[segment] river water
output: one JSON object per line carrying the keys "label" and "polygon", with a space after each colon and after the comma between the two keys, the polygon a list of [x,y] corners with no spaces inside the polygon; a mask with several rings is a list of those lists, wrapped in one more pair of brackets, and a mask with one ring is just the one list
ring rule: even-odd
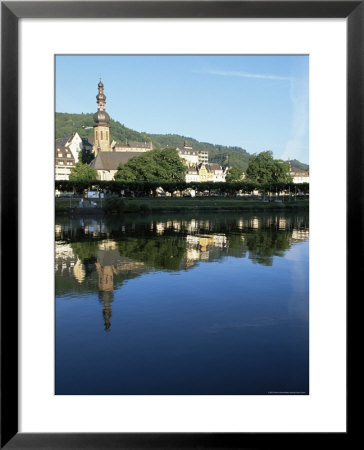
{"label": "river water", "polygon": [[309,387],[309,321],[309,222],[307,213],[229,213],[214,213],[139,215],[131,214],[126,217],[80,218],[56,217],[56,277],[56,394],[167,394],[234,395],[308,394]]}

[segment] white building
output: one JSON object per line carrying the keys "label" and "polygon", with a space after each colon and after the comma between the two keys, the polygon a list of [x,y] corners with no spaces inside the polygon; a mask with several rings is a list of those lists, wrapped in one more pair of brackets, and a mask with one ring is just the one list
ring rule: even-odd
{"label": "white building", "polygon": [[177,149],[179,156],[185,163],[188,167],[195,167],[198,165],[199,161],[199,152],[195,150],[191,147],[187,147],[185,146],[182,148],[177,147]]}
{"label": "white building", "polygon": [[71,170],[80,159],[80,153],[83,148],[91,149],[92,145],[88,141],[86,138],[81,138],[77,132],[73,132],[72,134],[63,138],[57,139],[55,145],[55,180],[68,180]]}
{"label": "white building", "polygon": [[292,176],[293,182],[294,183],[309,183],[309,172],[307,171],[295,168],[291,168],[290,173],[291,178]]}
{"label": "white building", "polygon": [[56,146],[55,151],[55,180],[68,180],[72,168],[75,167],[75,159],[71,150],[64,146]]}
{"label": "white building", "polygon": [[189,167],[196,167],[198,164],[203,163],[205,164],[208,163],[208,152],[206,151],[199,151],[192,148],[194,147],[189,146],[187,141],[185,139],[184,144],[182,148],[180,147],[175,148],[178,152],[180,158],[184,160],[185,164]]}
{"label": "white building", "polygon": [[207,164],[208,162],[208,151],[204,150],[200,151],[199,152],[199,163],[202,163]]}
{"label": "white building", "polygon": [[197,168],[188,168],[186,171],[186,178],[185,176],[186,182],[199,182],[199,174]]}
{"label": "white building", "polygon": [[209,181],[218,182],[225,182],[227,171],[227,167],[225,168],[216,163],[210,163],[212,164],[207,164],[205,165],[209,173],[208,177]]}
{"label": "white building", "polygon": [[87,139],[82,139],[76,131],[70,135],[56,140],[56,147],[61,147],[63,146],[71,151],[73,156],[76,163],[79,162],[79,154],[83,148],[87,145],[87,142],[90,146],[92,145],[88,143]]}

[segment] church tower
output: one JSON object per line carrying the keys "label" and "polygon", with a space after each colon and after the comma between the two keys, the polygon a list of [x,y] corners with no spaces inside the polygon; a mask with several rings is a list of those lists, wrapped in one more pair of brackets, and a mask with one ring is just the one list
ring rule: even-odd
{"label": "church tower", "polygon": [[104,93],[104,86],[100,78],[100,82],[98,84],[98,93],[96,97],[97,100],[98,110],[93,116],[94,122],[94,143],[93,150],[95,157],[97,156],[100,151],[111,151],[109,137],[109,127],[110,117],[105,109],[106,103],[106,97]]}

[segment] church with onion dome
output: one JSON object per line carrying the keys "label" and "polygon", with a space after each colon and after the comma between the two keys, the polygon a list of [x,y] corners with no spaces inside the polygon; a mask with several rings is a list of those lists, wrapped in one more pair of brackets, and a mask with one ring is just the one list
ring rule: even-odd
{"label": "church with onion dome", "polygon": [[94,122],[94,139],[93,152],[96,157],[101,152],[144,152],[154,149],[152,142],[140,142],[132,141],[118,142],[112,141],[110,144],[110,137],[109,133],[110,127],[110,117],[106,110],[106,97],[104,91],[104,85],[100,79],[98,86],[98,93],[96,97],[98,110],[93,116]]}
{"label": "church with onion dome", "polygon": [[112,180],[120,164],[124,164],[130,159],[154,148],[152,142],[138,142],[130,141],[120,142],[112,141],[110,144],[110,117],[106,110],[106,96],[104,92],[104,85],[100,78],[98,85],[98,93],[96,97],[97,103],[97,112],[93,115],[94,123],[94,136],[93,151],[95,158],[89,165],[97,170],[99,180]]}

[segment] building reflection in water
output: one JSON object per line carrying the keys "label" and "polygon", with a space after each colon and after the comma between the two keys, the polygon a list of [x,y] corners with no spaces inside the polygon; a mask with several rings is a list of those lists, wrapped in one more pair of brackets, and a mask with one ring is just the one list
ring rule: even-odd
{"label": "building reflection in water", "polygon": [[155,270],[179,271],[188,270],[199,262],[216,261],[226,256],[242,258],[248,256],[253,262],[265,265],[273,265],[273,256],[282,256],[291,245],[309,238],[308,217],[302,216],[267,216],[261,217],[252,215],[248,217],[236,217],[231,220],[198,219],[146,220],[138,222],[108,223],[102,219],[80,219],[56,225],[56,295],[65,295],[73,291],[79,297],[81,293],[98,292],[98,297],[102,305],[105,331],[110,330],[114,295],[114,290],[121,286],[125,281]]}
{"label": "building reflection in water", "polygon": [[78,258],[76,263],[73,267],[73,274],[78,283],[82,284],[86,276],[86,272],[85,267],[81,260]]}
{"label": "building reflection in water", "polygon": [[109,331],[111,324],[110,320],[112,315],[112,310],[111,305],[113,301],[114,297],[114,295],[113,290],[109,291],[104,291],[100,290],[99,295],[99,299],[101,302],[103,306],[103,310],[104,326],[105,331]]}
{"label": "building reflection in water", "polygon": [[95,263],[95,267],[98,275],[98,284],[99,298],[102,303],[103,307],[104,327],[107,332],[110,328],[111,324],[110,320],[112,315],[112,310],[111,306],[114,299],[114,276],[123,272],[127,273],[134,269],[144,267],[144,264],[123,259],[119,252],[116,241],[112,240],[104,240],[98,243],[97,260]]}
{"label": "building reflection in water", "polygon": [[103,305],[103,312],[105,331],[109,330],[110,326],[111,326],[110,319],[112,315],[111,304],[113,300],[114,280],[113,268],[111,265],[107,266],[101,266],[99,259],[96,263],[96,269],[98,273],[98,280],[99,298]]}

